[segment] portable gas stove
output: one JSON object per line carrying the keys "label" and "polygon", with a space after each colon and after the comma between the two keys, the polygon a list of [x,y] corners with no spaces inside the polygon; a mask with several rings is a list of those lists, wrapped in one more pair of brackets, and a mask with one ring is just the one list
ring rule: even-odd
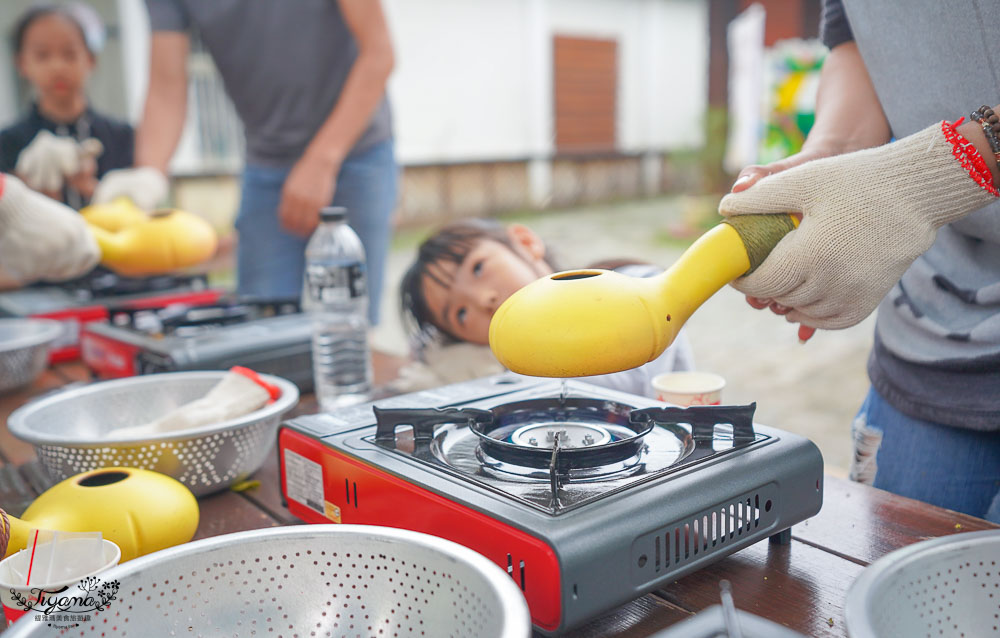
{"label": "portable gas stove", "polygon": [[101,378],[113,378],[171,371],[227,369],[235,365],[248,366],[259,372],[288,378],[304,391],[311,390],[313,382],[311,351],[312,332],[310,319],[299,311],[298,299],[261,300],[257,299],[224,299],[213,305],[174,305],[163,308],[124,309],[114,312],[107,324],[87,324],[81,335],[82,361]]}
{"label": "portable gas stove", "polygon": [[357,406],[334,413],[300,417],[283,424],[278,434],[282,490],[292,514],[308,522],[378,524],[429,533],[469,546],[504,567],[525,594],[537,629],[557,634],[766,537],[788,543],[790,526],[818,513],[822,500],[823,459],[811,440],[751,422],[755,405],[681,408],[579,382],[500,375]]}
{"label": "portable gas stove", "polygon": [[55,362],[77,359],[80,354],[80,334],[82,326],[94,322],[106,322],[111,314],[122,310],[150,308],[159,308],[178,303],[194,305],[215,303],[224,291],[209,288],[205,275],[167,275],[143,278],[122,277],[105,269],[100,268],[82,278],[59,284],[38,285],[0,293],[0,317],[32,317],[60,320],[65,330],[50,351],[50,361]]}

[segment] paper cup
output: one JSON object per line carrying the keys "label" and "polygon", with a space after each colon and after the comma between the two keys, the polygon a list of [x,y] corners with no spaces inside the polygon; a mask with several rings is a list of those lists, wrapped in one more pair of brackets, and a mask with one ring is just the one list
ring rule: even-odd
{"label": "paper cup", "polygon": [[687,371],[660,374],[653,378],[651,383],[654,389],[656,398],[662,401],[683,407],[699,405],[719,405],[721,401],[721,394],[725,384],[725,379],[719,375],[706,372]]}
{"label": "paper cup", "polygon": [[[60,564],[57,571],[62,579],[46,583],[45,578],[32,574],[30,587],[24,580],[31,551],[30,547],[13,554],[0,562],[0,598],[8,627],[25,614],[40,613],[25,608],[16,601],[15,596],[36,604],[40,596],[48,598],[50,594],[66,587],[73,588],[85,578],[96,575],[118,564],[121,556],[120,548],[110,540],[102,539],[102,555],[96,560],[97,566],[91,564],[75,573],[72,565]],[[73,545],[87,546],[88,539],[62,541],[63,548],[59,552],[73,553]],[[79,592],[67,592],[67,596],[83,593]],[[40,543],[35,551],[43,549]],[[65,576],[72,572],[72,577]]]}

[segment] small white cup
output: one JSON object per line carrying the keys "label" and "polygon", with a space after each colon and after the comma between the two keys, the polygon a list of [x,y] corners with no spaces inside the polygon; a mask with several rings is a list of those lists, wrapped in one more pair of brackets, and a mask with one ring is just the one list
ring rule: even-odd
{"label": "small white cup", "polygon": [[[56,592],[65,587],[72,587],[86,578],[100,573],[117,565],[121,557],[120,548],[112,541],[104,539],[100,541],[101,555],[92,558],[87,566],[77,569],[72,565],[65,563],[55,566],[57,574],[50,583],[44,578],[32,576],[32,584],[28,586],[20,579],[27,571],[30,548],[15,553],[0,562],[0,598],[6,623],[0,623],[0,630],[13,623],[28,612],[15,601],[15,594],[28,601],[37,602],[39,595],[48,597],[52,592]],[[91,549],[90,539],[72,539],[64,542],[61,551],[71,555],[80,551],[77,547]],[[80,592],[71,592],[66,595],[72,595]]]}
{"label": "small white cup", "polygon": [[713,373],[693,371],[662,373],[652,379],[652,385],[654,389],[656,398],[662,401],[683,407],[699,405],[719,405],[721,401],[721,395],[726,382],[722,376]]}

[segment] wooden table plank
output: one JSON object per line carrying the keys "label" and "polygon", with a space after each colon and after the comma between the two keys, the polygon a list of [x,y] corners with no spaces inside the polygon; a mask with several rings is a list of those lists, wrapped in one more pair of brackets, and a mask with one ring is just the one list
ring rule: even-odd
{"label": "wooden table plank", "polygon": [[241,531],[279,526],[281,522],[277,520],[245,498],[232,491],[226,491],[199,499],[200,515],[199,525],[193,540],[205,538]]}
{"label": "wooden table plank", "polygon": [[962,532],[975,531],[1000,527],[982,519],[928,505],[921,502],[846,480],[826,476],[823,507],[818,515],[793,527],[793,535],[796,539],[841,555],[862,564],[868,564],[894,550],[925,539]]}
{"label": "wooden table plank", "polygon": [[66,383],[87,383],[94,380],[92,373],[82,361],[77,360],[60,364],[52,368],[53,372],[66,379]]}
{"label": "wooden table plank", "polygon": [[[653,594],[649,594],[632,601],[609,612],[572,631],[568,634],[576,638],[639,638],[649,636],[671,625],[691,617],[691,613]],[[535,632],[536,638],[540,638],[542,634]]]}
{"label": "wooden table plank", "polygon": [[30,385],[15,392],[0,396],[0,458],[14,465],[19,465],[28,461],[35,457],[34,446],[14,437],[7,428],[7,420],[11,413],[32,399],[62,387],[67,383],[65,378],[51,369],[47,369]]}
{"label": "wooden table plank", "polygon": [[248,489],[239,494],[283,524],[297,524],[303,522],[290,513],[282,500],[278,461],[278,453],[275,449],[268,455],[264,464],[251,478],[259,482],[258,486]]}
{"label": "wooden table plank", "polygon": [[719,603],[719,581],[727,578],[732,584],[736,608],[782,623],[807,636],[818,638],[842,638],[846,635],[843,623],[843,609],[847,590],[864,568],[860,565],[810,545],[793,540],[790,545],[775,545],[761,541],[679,580],[657,593],[680,608],[696,612]]}

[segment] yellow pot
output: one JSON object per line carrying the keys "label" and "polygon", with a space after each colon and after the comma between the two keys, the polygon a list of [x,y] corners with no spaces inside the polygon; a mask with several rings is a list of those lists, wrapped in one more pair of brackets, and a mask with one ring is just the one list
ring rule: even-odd
{"label": "yellow pot", "polygon": [[109,203],[90,205],[80,210],[80,214],[90,226],[97,227],[110,232],[115,233],[149,219],[147,213],[134,204],[131,199],[124,197],[119,197]]}
{"label": "yellow pot", "polygon": [[33,529],[43,529],[78,532],[97,531],[120,547],[123,562],[139,556],[190,541],[198,528],[199,508],[195,497],[184,485],[172,478],[156,472],[134,468],[115,467],[95,470],[68,478],[44,492],[26,509],[21,518],[10,517],[10,538],[4,557],[24,548]]}
{"label": "yellow pot", "polygon": [[211,258],[216,252],[218,240],[215,232],[208,222],[194,214],[178,210],[163,210],[147,215],[128,201],[117,201],[103,208],[87,207],[85,216],[102,253],[101,263],[122,275],[138,277],[156,275],[197,265]]}
{"label": "yellow pot", "polygon": [[699,306],[725,285],[757,267],[782,237],[795,228],[796,221],[787,215],[761,215],[737,217],[713,228],[689,247],[673,266],[654,278],[637,278],[597,269],[561,272],[540,279],[517,291],[502,304],[490,322],[489,343],[497,359],[507,368],[520,374],[548,377],[572,377],[607,374],[638,367],[657,358],[672,343],[681,328]]}

